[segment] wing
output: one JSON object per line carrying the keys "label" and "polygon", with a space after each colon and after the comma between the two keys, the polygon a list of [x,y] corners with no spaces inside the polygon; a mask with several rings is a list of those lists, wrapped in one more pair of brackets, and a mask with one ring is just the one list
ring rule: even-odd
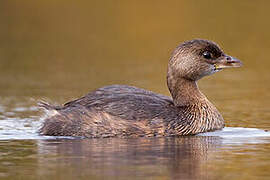
{"label": "wing", "polygon": [[166,114],[165,111],[174,109],[173,103],[171,98],[145,90],[138,88],[130,86],[116,85],[112,85],[101,88],[94,91],[81,98],[75,100],[64,104],[63,109],[80,106],[83,106],[90,110],[93,108],[96,110],[104,111],[112,115],[117,116],[123,118],[127,120],[152,119],[159,116],[162,116],[162,114]]}

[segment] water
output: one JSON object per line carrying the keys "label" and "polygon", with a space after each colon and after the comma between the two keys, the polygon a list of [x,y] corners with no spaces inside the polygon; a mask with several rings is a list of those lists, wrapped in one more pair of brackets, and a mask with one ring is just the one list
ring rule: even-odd
{"label": "water", "polygon": [[[270,130],[270,93],[269,53],[270,42],[269,33],[270,29],[268,1],[228,1],[224,2],[208,1],[146,1],[111,1],[63,2],[59,0],[42,2],[31,0],[24,2],[16,0],[0,2],[0,179],[153,179],[269,179],[270,175],[270,139],[268,130]],[[187,137],[171,138],[127,138],[89,139],[65,137],[53,137],[39,136],[37,131],[42,122],[43,113],[37,109],[37,100],[45,100],[57,105],[81,96],[94,89],[108,84],[125,84],[132,85],[168,95],[165,78],[168,59],[172,50],[181,42],[195,38],[203,38],[213,40],[222,46],[225,52],[242,60],[244,64],[243,68],[226,70],[203,79],[199,83],[200,88],[217,107],[224,117],[226,125],[225,130]]]}

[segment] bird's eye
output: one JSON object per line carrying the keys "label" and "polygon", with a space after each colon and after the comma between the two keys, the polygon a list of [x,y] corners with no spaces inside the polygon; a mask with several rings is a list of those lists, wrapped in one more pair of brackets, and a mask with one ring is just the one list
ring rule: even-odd
{"label": "bird's eye", "polygon": [[211,53],[207,51],[206,50],[203,54],[203,57],[207,59],[211,59],[212,57]]}

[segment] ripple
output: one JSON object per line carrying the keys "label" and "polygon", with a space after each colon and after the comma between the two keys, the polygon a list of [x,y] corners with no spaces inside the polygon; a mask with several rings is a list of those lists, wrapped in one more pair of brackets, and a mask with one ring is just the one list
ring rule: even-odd
{"label": "ripple", "polygon": [[226,127],[219,131],[218,131],[203,133],[199,134],[199,136],[217,136],[225,138],[233,138],[237,137],[242,138],[261,137],[270,137],[270,132],[269,132],[265,130],[255,128],[251,128],[235,127]]}
{"label": "ripple", "polygon": [[0,123],[0,140],[24,140],[43,139],[74,139],[74,137],[60,136],[62,137],[56,136],[43,136],[39,135],[38,130],[41,125],[42,121],[38,121],[30,118],[21,119],[13,118],[8,118],[10,119],[1,120]]}
{"label": "ripple", "polygon": [[[46,136],[39,136],[38,130],[42,123],[42,120],[38,120],[31,118],[25,118],[21,119],[15,118],[7,118],[0,121],[0,140],[17,139],[53,139],[64,138],[73,139],[73,137],[68,137],[64,136],[60,137]],[[261,138],[263,138],[270,137],[270,132],[260,129],[254,128],[232,127],[226,127],[219,131],[203,133],[196,135],[199,136],[215,136],[224,139],[224,142],[233,143],[261,143],[266,140]],[[269,138],[266,141],[269,142]]]}
{"label": "ripple", "polygon": [[200,136],[211,136],[218,137],[222,138],[222,144],[228,144],[230,145],[235,144],[239,145],[240,144],[258,144],[269,143],[270,141],[270,132],[261,129],[253,128],[233,127],[226,127],[219,131],[218,131],[203,133],[197,135]]}
{"label": "ripple", "polygon": [[36,138],[37,134],[38,136],[36,129],[39,127],[40,123],[40,122],[34,120],[29,118],[22,119],[12,118],[7,118],[9,119],[1,120],[0,123],[0,138],[1,140],[6,139],[31,139]]}

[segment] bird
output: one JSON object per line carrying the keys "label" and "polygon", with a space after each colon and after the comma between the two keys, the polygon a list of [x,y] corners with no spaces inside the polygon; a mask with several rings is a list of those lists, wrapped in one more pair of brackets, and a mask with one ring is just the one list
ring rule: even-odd
{"label": "bird", "polygon": [[39,131],[40,135],[53,136],[67,136],[91,138],[122,137],[142,137],[179,136],[194,135],[205,132],[220,130],[225,126],[223,117],[217,109],[199,89],[197,82],[202,78],[220,71],[226,68],[241,67],[243,62],[224,53],[222,49],[215,43],[209,40],[201,39],[194,39],[180,44],[173,52],[169,60],[167,71],[167,84],[171,97],[159,94],[146,90],[132,86],[124,85],[111,85],[99,88],[79,98],[58,106],[52,105],[44,101],[39,102],[38,106],[48,112]]}

